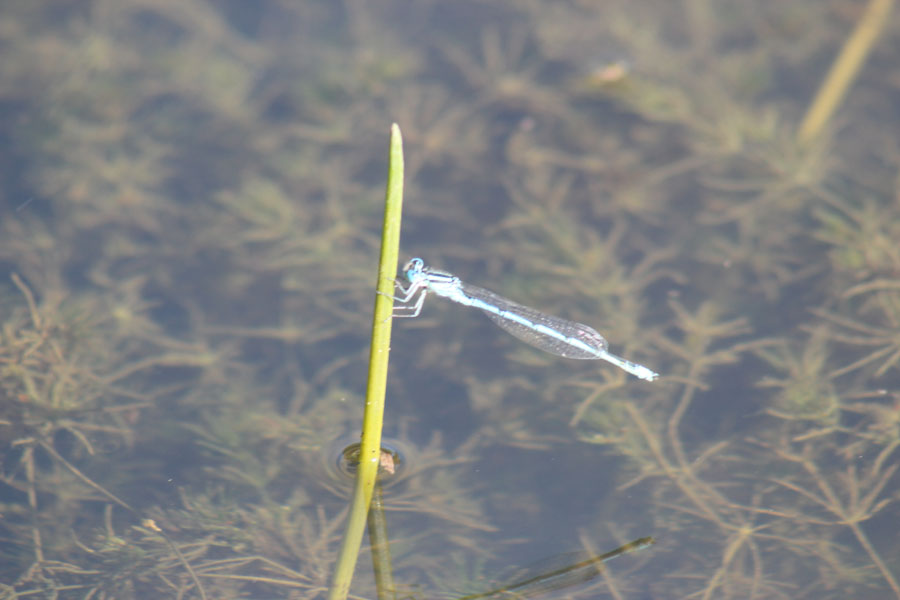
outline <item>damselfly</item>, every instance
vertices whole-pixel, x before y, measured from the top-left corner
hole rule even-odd
[[[397,284],[403,295],[396,298],[409,313],[396,312],[395,317],[415,317],[419,315],[428,291],[463,305],[475,307],[481,310],[498,325],[516,337],[546,352],[573,359],[603,359],[642,379],[652,381],[658,377],[657,373],[642,365],[632,362],[608,352],[608,343],[602,335],[587,325],[553,316],[517,303],[485,289],[464,283],[457,277],[450,273],[427,267],[421,258],[412,258],[404,268],[404,274],[409,283],[408,287]]]

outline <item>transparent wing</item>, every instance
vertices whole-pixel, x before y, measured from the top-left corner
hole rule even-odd
[[[494,308],[493,310],[476,304],[491,320],[517,338],[539,349],[555,355],[573,359],[598,359],[600,354],[606,354],[608,344],[604,337],[594,329],[586,325],[557,317],[517,303],[483,288],[463,283],[462,288],[466,295]],[[593,350],[588,350],[572,344],[571,340],[578,340]],[[545,328],[558,333],[558,337],[544,331]]]

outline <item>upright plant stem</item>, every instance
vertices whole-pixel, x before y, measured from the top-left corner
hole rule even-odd
[[[398,261],[403,192],[403,174],[404,168],[401,133],[398,124],[392,124],[385,209],[373,322],[368,381],[358,470],[346,529],[329,592],[329,600],[346,600],[366,525],[366,518],[378,472],[381,447],[381,437],[392,320],[394,283]]]

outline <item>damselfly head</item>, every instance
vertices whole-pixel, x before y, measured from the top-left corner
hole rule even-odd
[[[420,258],[414,258],[407,262],[403,269],[403,271],[407,279],[411,281],[415,274],[423,271],[424,267],[424,261]]]

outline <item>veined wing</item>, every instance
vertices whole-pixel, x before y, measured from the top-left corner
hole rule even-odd
[[[608,344],[604,337],[594,329],[586,325],[551,315],[517,303],[483,288],[463,283],[462,291],[475,301],[473,305],[481,310],[498,325],[519,339],[541,350],[560,356],[573,359],[597,359],[607,352]]]

